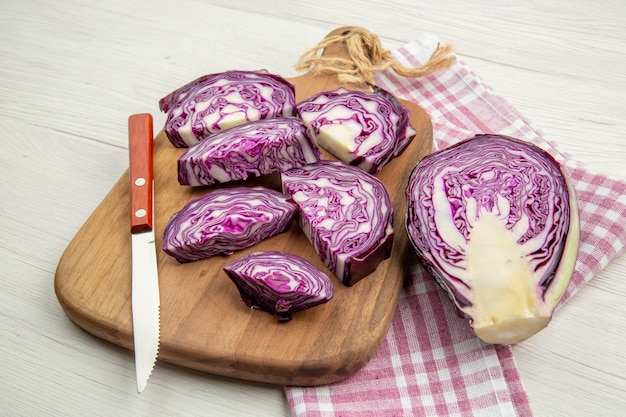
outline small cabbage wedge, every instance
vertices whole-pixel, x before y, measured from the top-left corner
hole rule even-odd
[[[277,118],[246,123],[215,134],[188,148],[178,159],[178,179],[180,184],[197,187],[247,179],[282,171],[316,162],[320,159],[321,155],[319,148],[307,134],[306,128],[300,119],[293,117],[289,118]]]
[[[217,255],[231,255],[237,251],[253,246],[263,240],[283,232],[288,229],[297,212],[296,204],[278,191],[260,186],[254,187],[243,187],[218,188],[190,201],[178,212],[173,214],[166,226],[163,236],[163,251],[182,263],[195,261]]]
[[[236,286],[244,303],[251,308],[256,308],[269,312],[279,321],[288,321],[292,319],[292,314],[301,311],[323,304],[331,300],[334,294],[334,288],[330,277],[305,259],[293,254],[280,251],[258,251],[244,256],[229,263],[224,269],[226,273]]]
[[[525,340],[547,326],[572,277],[578,252],[580,228],[576,193],[564,169],[549,154],[533,144],[501,135],[478,135],[426,157],[413,169],[407,188],[407,211],[406,226],[409,237],[424,265],[455,302],[459,315],[467,319],[478,337],[486,343],[499,344],[513,344]]]
[[[159,101],[160,110],[167,114],[164,131],[173,146],[183,148],[190,147],[214,134],[249,122],[280,117],[291,117],[296,115],[295,87],[280,76],[263,71],[232,71],[205,75],[196,79],[173,91]]]
[[[347,90],[343,88],[319,93],[297,104],[297,109],[310,134],[320,146],[347,164],[356,166],[368,173],[375,175],[388,163],[402,153],[414,138],[417,132],[411,125],[409,110],[400,103],[392,94],[381,88],[372,85],[373,92]]]
[[[394,239],[393,220],[393,207],[388,194],[382,182],[374,176],[340,161],[323,160],[316,163],[282,172],[281,177],[283,192],[291,198],[298,206],[298,224],[314,247],[321,260],[345,286],[351,286],[373,272],[382,261],[390,257]]]

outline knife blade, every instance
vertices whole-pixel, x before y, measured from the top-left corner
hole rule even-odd
[[[137,393],[144,391],[157,359],[159,346],[160,326],[160,302],[155,238],[153,224],[154,203],[153,198],[154,187],[153,174],[153,122],[151,114],[134,114],[128,118],[129,138],[129,164],[131,216],[132,265],[132,276],[131,297]]]

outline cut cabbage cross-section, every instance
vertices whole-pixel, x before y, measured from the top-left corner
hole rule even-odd
[[[216,134],[189,148],[178,158],[178,180],[181,185],[202,186],[256,177],[297,167],[318,161],[321,156],[320,150],[307,134],[306,128],[299,118],[277,118],[248,123]]]
[[[300,256],[280,251],[272,251],[264,252],[258,251],[242,257],[231,262],[223,269],[236,286],[244,303],[249,307],[256,308],[269,312],[279,321],[288,321],[292,319],[292,314],[328,302],[334,296],[334,287],[328,275]]]
[[[393,242],[393,208],[384,185],[375,177],[357,168],[338,161],[323,160],[316,163],[286,171],[281,174],[283,192],[290,196],[299,206],[298,215],[300,227],[313,245],[321,260],[345,285],[350,286],[374,271],[379,263],[390,256]]]
[[[318,143],[323,148],[345,163],[356,166],[369,173],[376,174],[390,161],[402,153],[418,132],[410,125],[409,112],[395,97],[383,89],[373,86],[373,92],[354,91],[342,88],[317,94],[297,104],[297,108],[301,118],[307,126],[309,133]]]
[[[219,254],[231,255],[236,251],[252,246],[265,239],[287,230],[293,220],[298,207],[280,192],[264,187],[233,187],[231,188],[219,188],[191,201],[171,217],[165,229],[163,239],[163,250],[181,263],[194,261]]]
[[[425,157],[412,172],[407,189],[408,207],[406,223],[408,235],[424,264],[454,301],[460,315],[468,319],[477,336],[487,343],[510,344],[522,341],[544,328],[550,320],[554,310],[565,292],[573,273],[579,246],[579,219],[575,191],[564,169],[545,151],[530,143],[500,135],[479,135]]]
[[[280,76],[261,71],[238,71],[234,70],[203,76],[175,90],[159,101],[160,110],[167,113],[167,117],[164,130],[171,143],[177,147],[189,147],[215,133],[246,123],[258,120],[279,117],[290,117],[296,115],[295,87]]]

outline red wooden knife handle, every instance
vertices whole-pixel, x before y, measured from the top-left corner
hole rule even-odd
[[[136,114],[130,116],[128,121],[129,135],[129,159],[131,214],[131,233],[138,233],[152,230],[153,224],[153,120],[151,114]]]

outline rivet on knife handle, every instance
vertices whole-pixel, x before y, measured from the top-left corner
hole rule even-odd
[[[129,154],[132,159],[130,165],[130,187],[131,209],[131,233],[138,233],[147,231],[152,229],[153,215],[152,217],[153,203],[153,122],[151,114],[136,114],[129,117]]]

